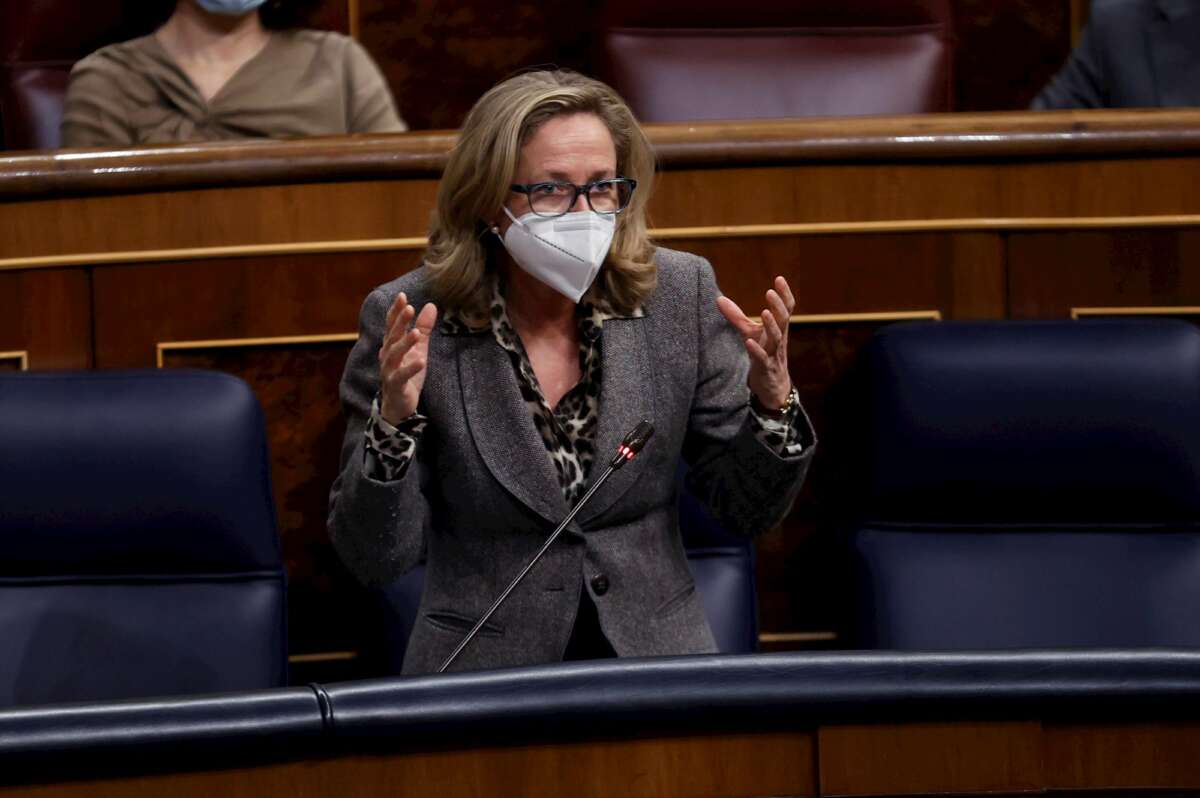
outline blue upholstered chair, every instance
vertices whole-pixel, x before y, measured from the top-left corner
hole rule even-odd
[[[262,414],[247,384],[228,375],[193,371],[24,373],[0,379],[0,706],[272,687],[286,683],[285,581],[276,531]]]
[[[1200,329],[1176,320],[944,323],[891,326],[880,332],[866,350],[855,516],[849,537],[857,580],[857,638],[861,646],[900,649],[1200,646]]]
[[[727,533],[711,516],[699,501],[681,488],[680,507],[680,525],[689,564],[708,620],[721,653],[748,653],[758,650],[758,609],[754,575],[755,561],[752,542]],[[387,656],[393,669],[399,673],[408,638],[414,626],[424,582],[424,567],[420,566],[379,592],[383,610]],[[680,467],[681,484],[684,470]]]

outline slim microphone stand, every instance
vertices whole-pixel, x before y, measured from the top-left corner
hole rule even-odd
[[[643,421],[627,437],[609,463],[606,469],[547,539],[539,550],[495,601],[453,651],[440,666],[437,672],[442,674],[449,667],[525,577],[559,537],[563,531],[609,477],[637,454],[653,432],[653,428],[647,421]]]

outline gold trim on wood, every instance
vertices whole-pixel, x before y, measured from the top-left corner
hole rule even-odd
[[[1184,215],[1087,217],[991,217],[871,221],[863,222],[825,222],[749,225],[723,225],[656,229],[649,232],[651,237],[660,240],[732,237],[763,237],[796,235],[968,231],[988,231],[1168,227],[1200,225],[1200,215]]]
[[[1125,316],[1200,315],[1200,306],[1158,306],[1148,307],[1126,306],[1119,306],[1115,307],[1072,307],[1071,312],[1072,321],[1087,317],[1114,316]]]
[[[752,238],[797,235],[868,234],[930,232],[996,232],[1020,230],[1066,230],[1120,228],[1150,228],[1200,226],[1200,215],[1010,218],[973,218],[747,225],[732,225],[662,228],[650,231],[650,237],[661,241],[715,238]],[[103,252],[0,258],[0,271],[24,269],[246,257],[384,251],[407,251],[423,249],[427,244],[425,236],[375,239],[358,239]]]
[[[896,311],[832,314],[792,315],[789,319],[789,324],[859,323],[917,320],[942,321],[942,313],[938,310],[917,310],[915,311]]]
[[[334,334],[224,339],[160,342],[156,344],[156,364],[158,368],[164,368],[164,354],[169,351],[211,349],[263,346],[279,346],[324,343],[355,342],[358,338],[357,333]]]
[[[25,350],[18,350],[16,351],[0,352],[0,361],[7,360],[16,360],[19,364],[19,370],[24,371],[28,371],[28,352]]]
[[[349,661],[359,658],[359,652],[355,651],[331,651],[306,654],[299,654],[289,655],[288,660],[290,664],[297,664],[320,663]]]
[[[760,633],[758,637],[759,643],[805,643],[830,642],[838,640],[838,635],[832,631],[818,631],[812,632],[770,633]]]
[[[425,237],[382,239],[356,239],[336,241],[321,241],[148,250],[84,253],[0,259],[0,271],[8,270],[70,266],[137,263],[265,256],[318,254],[351,252],[419,250],[426,246],[427,241]]]

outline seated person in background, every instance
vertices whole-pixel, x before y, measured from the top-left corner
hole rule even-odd
[[[296,0],[179,0],[165,24],[149,35],[103,48],[77,63],[72,71],[65,102],[62,130],[64,147],[110,146],[265,137],[276,138],[405,130],[383,77],[372,60],[356,41],[338,33],[281,27],[293,20]]]
[[[655,167],[651,147],[627,105],[609,86],[567,70],[519,74],[488,91],[469,113],[443,174],[423,266],[374,290],[365,301],[340,390],[348,425],[328,523],[333,543],[351,570],[364,582],[387,583],[427,558],[424,593],[403,666],[406,674],[435,671],[600,473],[627,432],[643,418],[657,427],[643,454],[608,481],[455,663],[456,670],[594,658],[713,652],[717,649],[689,570],[679,531],[676,484],[678,461],[687,460],[692,488],[729,530],[749,535],[769,529],[789,511],[812,457],[813,437],[788,374],[786,331],[795,300],[782,276],[765,292],[763,322],[753,321],[719,292],[711,265],[698,256],[653,246],[646,233],[646,209]]]
[[[1200,105],[1200,3],[1195,0],[1094,0],[1090,17],[1079,44],[1064,67],[1032,102],[1032,109],[1171,107]]]

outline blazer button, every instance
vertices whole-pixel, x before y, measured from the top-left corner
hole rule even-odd
[[[598,596],[602,596],[608,591],[610,584],[608,578],[604,574],[600,574],[593,577],[590,581],[591,586],[594,592]]]

